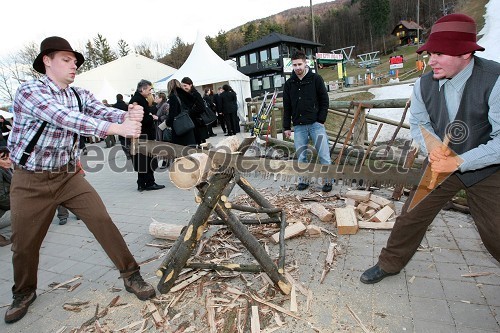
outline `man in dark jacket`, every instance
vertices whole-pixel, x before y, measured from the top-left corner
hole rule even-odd
[[[310,138],[313,141],[321,164],[331,165],[331,160],[326,131],[324,124],[326,120],[329,103],[327,91],[323,80],[321,76],[313,72],[306,64],[306,57],[305,53],[301,51],[297,51],[292,56],[292,60],[293,72],[291,77],[285,82],[283,94],[283,105],[284,109],[283,120],[283,127],[285,137],[291,137],[291,127],[292,121],[294,128],[294,143],[296,151],[299,155],[299,162],[307,162],[307,146]],[[325,180],[322,190],[327,193],[333,189],[330,180]],[[310,185],[299,179],[298,190],[304,190]]]
[[[129,104],[135,104],[142,106],[144,110],[144,116],[142,121],[141,134],[141,138],[144,138],[148,140],[155,140],[155,130],[154,121],[157,116],[151,114],[149,105],[146,97],[151,94],[152,88],[152,82],[145,80],[141,80],[138,84],[137,89],[130,101]],[[138,173],[138,178],[137,182],[139,191],[159,190],[164,188],[164,185],[159,185],[155,183],[154,171],[158,165],[157,159],[149,156],[137,153],[133,158],[134,168]]]

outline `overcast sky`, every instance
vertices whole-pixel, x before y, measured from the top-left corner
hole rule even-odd
[[[73,47],[82,50],[86,41],[95,37],[100,33],[107,39],[112,48],[116,48],[118,39],[123,39],[132,47],[143,42],[158,42],[160,46],[170,47],[177,36],[187,43],[194,43],[198,30],[204,35],[214,36],[220,31],[227,31],[254,19],[264,18],[291,8],[310,5],[310,0],[250,0],[216,1],[186,0],[181,1],[155,0],[144,0],[140,1],[122,0],[116,1],[104,0],[69,1],[55,0],[45,1],[33,0],[27,1],[2,1],[2,27],[0,56],[13,52],[34,41],[38,46],[45,37],[56,35],[66,38]],[[313,0],[312,5],[329,1]]]

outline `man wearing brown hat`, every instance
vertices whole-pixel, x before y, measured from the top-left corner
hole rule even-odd
[[[14,123],[8,142],[14,167],[10,193],[14,284],[12,288],[13,300],[5,315],[5,323],[12,323],[19,320],[26,314],[31,303],[36,299],[37,275],[40,248],[58,205],[63,205],[82,219],[120,272],[127,291],[134,293],[139,299],[144,300],[155,296],[155,289],[143,280],[139,272],[139,267],[119,231],[112,221],[100,197],[79,171],[79,161],[78,140],[80,135],[104,137],[116,134],[126,137],[138,137],[141,131],[142,106],[130,106],[127,112],[105,106],[87,90],[69,87],[75,78],[78,67],[84,62],[84,57],[73,49],[65,39],[58,37],[49,37],[42,41],[39,54],[33,64],[33,68],[44,75],[39,79],[23,83],[17,91],[14,102]]]
[[[473,19],[463,14],[450,14],[439,19],[433,26],[427,42],[416,51],[420,54],[425,51],[429,54],[429,62],[433,71],[424,75],[415,83],[411,101],[410,121],[412,137],[425,149],[425,145],[419,126],[423,127],[441,139],[447,135],[450,139],[450,147],[459,156],[450,155],[449,149],[444,152],[439,148],[429,152],[428,160],[431,165],[431,170],[436,173],[453,173],[446,180],[410,211],[406,211],[414,192],[413,190],[395,223],[386,245],[382,250],[377,264],[364,272],[360,278],[361,282],[369,284],[376,283],[388,276],[398,274],[406,265],[415,253],[424,237],[428,227],[442,208],[459,190],[464,189],[466,193],[470,210],[484,245],[496,260],[500,261],[500,207],[498,201],[500,191],[500,64],[474,55],[475,51],[485,51],[476,42],[476,25]]]

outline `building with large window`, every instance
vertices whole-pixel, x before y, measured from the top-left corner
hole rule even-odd
[[[229,56],[236,59],[237,69],[244,74],[250,77],[251,91],[251,97],[261,96],[266,91],[273,91],[277,89],[281,91],[285,81],[291,76],[292,71],[291,56],[294,51],[299,49],[305,52],[309,60],[309,67],[315,69],[315,62],[313,57],[318,51],[318,47],[322,46],[322,44],[281,34],[274,32],[256,41],[246,45],[230,53]]]

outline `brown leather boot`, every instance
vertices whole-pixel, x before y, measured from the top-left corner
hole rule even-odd
[[[139,272],[134,273],[130,276],[126,278],[123,278],[124,282],[125,289],[129,292],[133,293],[141,300],[146,300],[154,297],[156,294],[154,287],[150,284],[145,282]]]
[[[5,238],[4,236],[0,235],[0,247],[6,246],[12,243],[10,239]]]
[[[12,303],[5,313],[5,323],[13,323],[23,318],[26,314],[30,305],[36,298],[36,294],[37,293],[33,292],[26,295],[14,295],[13,298],[14,299]]]

